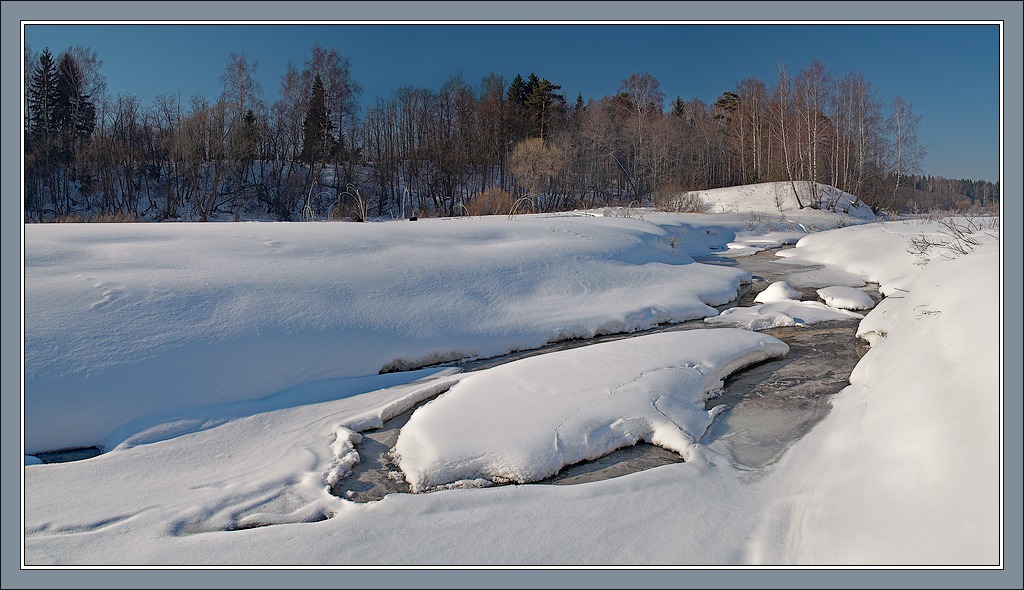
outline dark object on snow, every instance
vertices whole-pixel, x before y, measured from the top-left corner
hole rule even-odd
[[[411,221],[417,221],[418,217],[416,216],[412,216],[408,219]]]

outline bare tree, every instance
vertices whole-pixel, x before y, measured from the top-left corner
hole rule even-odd
[[[794,97],[801,124],[801,131],[797,137],[797,147],[801,168],[801,178],[810,182],[811,188],[811,207],[817,207],[820,202],[818,186],[820,174],[820,161],[823,154],[822,146],[828,134],[827,130],[830,122],[823,112],[829,102],[830,80],[831,75],[820,62],[814,61],[809,67],[799,72],[794,82]]]
[[[233,212],[237,217],[243,209],[251,207],[257,196],[249,194],[261,179],[256,178],[253,166],[258,154],[259,134],[264,123],[258,119],[264,108],[260,97],[262,90],[256,78],[257,63],[249,61],[245,54],[232,52],[229,57],[229,64],[221,77],[222,91],[220,100],[224,106],[224,129],[228,187],[227,191],[233,196]]]
[[[737,115],[739,119],[739,139],[741,154],[741,166],[743,174],[743,182],[750,183],[760,182],[768,178],[767,161],[770,157],[770,146],[766,137],[768,94],[765,84],[760,80],[749,78],[740,82],[737,86],[739,102]]]
[[[480,156],[489,166],[495,166],[497,178],[489,173],[484,174],[482,179],[484,191],[495,179],[499,188],[506,189],[506,173],[508,158],[511,151],[511,143],[509,138],[508,123],[509,110],[505,95],[506,89],[504,78],[493,72],[484,78],[480,84],[477,119]]]
[[[526,191],[527,195],[532,196],[535,200],[535,206],[542,210],[546,208],[544,204],[550,204],[550,198],[553,192],[553,180],[561,173],[564,162],[564,155],[559,147],[545,143],[542,139],[536,137],[526,139],[516,145],[510,159],[511,170],[517,181]]]
[[[891,175],[894,179],[893,190],[891,200],[893,204],[897,201],[897,196],[903,177],[916,171],[925,152],[924,148],[918,143],[917,134],[917,128],[921,118],[913,113],[911,102],[897,96],[892,102],[887,126],[892,152]]]
[[[398,111],[396,101],[381,99],[366,110],[363,120],[363,142],[368,165],[372,167],[377,181],[378,200],[377,205],[377,215],[383,215],[388,208],[390,201],[397,200],[399,191],[398,185],[400,160],[399,145]],[[404,219],[404,209],[400,213]]]
[[[634,124],[634,130],[631,163],[631,178],[633,182],[636,198],[640,199],[651,190],[649,177],[651,166],[646,143],[646,127],[650,126],[655,118],[662,115],[664,96],[660,88],[660,82],[652,75],[642,72],[633,74],[622,81],[619,90],[624,99],[620,103],[628,113]]]
[[[790,140],[787,123],[787,113],[791,107],[791,83],[789,79],[788,72],[784,64],[778,64],[777,69],[777,83],[773,102],[774,110],[774,117],[773,121],[781,146],[785,176],[789,181],[791,188],[800,208],[804,207],[798,192],[793,174],[793,168],[790,153],[791,153]]]

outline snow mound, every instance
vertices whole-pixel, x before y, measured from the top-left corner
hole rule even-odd
[[[817,290],[817,295],[830,307],[849,310],[866,310],[871,309],[875,306],[875,302],[867,293],[855,288],[843,286],[832,286]]]
[[[310,385],[415,368],[468,357],[485,357],[542,346],[550,341],[641,329],[716,314],[713,306],[733,300],[749,273],[740,269],[694,263],[683,245],[671,249],[664,229],[639,219],[529,216],[512,220],[502,217],[357,224],[329,223],[32,224],[25,227],[25,451],[29,453],[79,446],[113,448],[132,435],[174,419],[178,433],[205,423],[213,407],[281,396]],[[317,402],[331,397],[327,391],[317,394]]]
[[[862,319],[862,315],[842,309],[831,308],[820,302],[810,301],[781,300],[750,307],[737,307],[724,310],[720,315],[703,319],[706,324],[737,327],[757,331],[790,326],[799,326],[828,321],[856,319]]]
[[[755,302],[764,303],[793,300],[802,300],[802,294],[785,281],[779,281],[771,284],[755,297]]]
[[[468,376],[443,395],[416,411],[401,431],[394,450],[413,492],[466,483],[475,487],[482,479],[494,483],[525,483],[542,479],[558,472],[564,466],[599,457],[642,440],[673,450],[687,458],[713,418],[704,405],[710,391],[720,388],[725,376],[747,365],[786,354],[789,346],[773,337],[735,328],[654,334],[531,357]]]
[[[800,239],[795,248],[779,251],[777,256],[795,264],[823,264],[841,269],[865,281],[878,284],[880,293],[885,296],[905,294],[928,261],[933,259],[956,257],[955,238],[950,235],[949,224],[953,225],[965,232],[964,239],[981,244],[998,239],[998,218],[987,218],[971,221],[960,218],[951,218],[944,220],[920,220],[856,225],[832,231],[808,235]]]
[[[776,524],[786,531],[783,537],[774,532],[763,539],[761,563],[846,564],[908,567],[965,564],[998,564],[1000,559],[1000,316],[1000,245],[993,241],[960,258],[933,260],[925,266],[913,288],[905,296],[888,298],[867,316],[877,337],[850,377],[851,385],[834,398],[831,413],[781,460],[773,476],[799,492],[781,498],[766,511],[766,531]]]
[[[871,208],[856,196],[826,184],[805,181],[787,182],[770,182],[684,193],[691,201],[698,200],[703,203],[704,213],[737,213],[746,212],[777,214],[809,208],[832,212],[866,220],[877,219]]]

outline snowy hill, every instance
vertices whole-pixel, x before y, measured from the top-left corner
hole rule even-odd
[[[874,220],[876,217],[870,208],[857,197],[829,185],[807,181],[786,182],[780,181],[681,193],[677,198],[682,199],[686,198],[699,200],[705,213],[756,213],[775,215],[807,209],[818,209],[840,213],[864,220]]]

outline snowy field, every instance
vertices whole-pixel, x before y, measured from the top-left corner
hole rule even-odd
[[[975,232],[970,253],[953,255],[938,221],[872,222],[870,211],[847,204],[839,213],[781,205],[771,185],[704,192],[711,215],[607,210],[536,216],[423,219],[417,222],[26,225],[25,229],[24,558],[25,566],[532,566],[856,565],[994,566],[1000,564],[1000,266],[998,228]],[[704,409],[727,375],[747,365],[788,354],[786,343],[753,330],[839,318],[860,319],[859,334],[872,344],[826,418],[773,464],[758,471],[742,468],[700,438],[719,408]],[[395,444],[398,464],[414,492],[358,504],[328,492],[359,460],[361,433],[431,398],[414,412]],[[565,486],[530,485],[565,466],[641,440],[678,452],[686,461],[603,481]],[[712,254],[736,256],[786,244],[778,263],[806,269],[803,283],[820,287],[818,301],[806,300],[789,284],[773,284],[754,308],[720,311],[752,277],[738,268],[699,262]],[[546,343],[703,318],[701,330],[653,334],[540,355],[480,371],[464,372],[437,364],[539,347]],[[89,445],[104,449],[98,457],[76,462],[42,463],[32,454]],[[886,297],[875,308],[858,288],[873,282]]]

